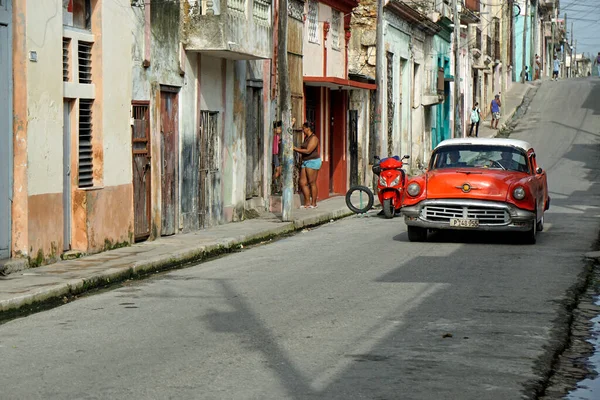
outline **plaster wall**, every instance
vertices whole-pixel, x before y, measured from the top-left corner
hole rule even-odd
[[[308,18],[305,22],[303,52],[304,52],[303,63],[304,76],[327,76],[345,78],[345,32],[343,28],[343,18],[340,18],[339,39],[339,49],[333,49],[332,32],[331,26],[327,36],[327,40],[325,43],[323,29],[324,21],[332,22],[332,8],[326,4],[319,3],[318,20],[318,27],[317,32],[320,43],[314,43],[309,40],[308,27]],[[324,45],[327,49],[327,64],[324,74]],[[308,13],[308,2],[305,3],[305,13]]]
[[[521,74],[524,68],[523,65],[523,53],[525,52],[526,61],[525,65],[529,67],[529,80],[531,80],[534,69],[532,65],[530,65],[531,55],[531,35],[527,34],[525,50],[523,47],[523,43],[524,21],[524,8],[521,15],[515,16],[514,28],[515,30],[514,35],[515,41],[514,58],[514,80],[519,83],[521,79]],[[527,32],[531,32],[531,17],[527,22]]]
[[[62,0],[46,0],[42,2],[35,0],[28,0],[26,18],[26,47],[30,55],[35,51],[38,62],[28,61],[27,70],[27,108],[28,112],[27,131],[27,191],[30,196],[49,193],[58,193],[62,192],[63,126],[62,34]],[[15,186],[19,187],[20,182],[15,181]]]
[[[131,14],[122,11],[132,6],[129,0],[112,0],[107,2],[102,2],[104,19],[102,17],[102,80],[103,92],[102,105],[104,160],[104,177],[103,181],[105,186],[118,186],[132,183],[131,141],[130,112],[132,85],[132,70],[126,67],[131,58],[132,42],[132,35],[123,35],[125,29],[117,29],[113,27],[128,27],[131,20]]]

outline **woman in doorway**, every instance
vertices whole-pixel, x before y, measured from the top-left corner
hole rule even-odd
[[[317,208],[317,200],[318,196],[317,183],[318,172],[322,164],[319,153],[319,141],[317,137],[313,132],[311,123],[305,122],[302,127],[304,135],[304,140],[300,148],[294,146],[294,150],[302,155],[302,163],[299,182],[304,198],[304,204],[299,208]]]

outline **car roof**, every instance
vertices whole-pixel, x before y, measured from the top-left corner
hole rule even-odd
[[[521,149],[526,152],[533,147],[526,141],[521,140],[501,138],[454,138],[445,140],[438,144],[435,149],[446,146],[461,145],[469,144],[476,145],[485,145],[504,146],[515,147]]]

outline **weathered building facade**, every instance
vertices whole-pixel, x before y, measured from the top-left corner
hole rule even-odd
[[[131,146],[129,112],[131,77],[123,62],[131,57],[131,37],[127,34],[129,21],[121,9],[130,5],[127,0],[116,0],[109,3],[98,0],[52,0],[41,2],[29,0],[4,0],[0,9],[6,31],[11,33],[12,42],[3,34],[2,51],[9,49],[12,58],[9,91],[9,111],[13,123],[10,129],[12,141],[2,138],[9,146],[9,182],[0,182],[11,196],[9,249],[2,234],[2,255],[27,260],[33,266],[56,260],[66,251],[96,252],[131,242],[133,238],[133,209],[132,205],[131,164],[123,161],[128,159]],[[6,204],[2,202],[2,232],[6,233]],[[6,71],[7,66],[3,64],[1,70]]]

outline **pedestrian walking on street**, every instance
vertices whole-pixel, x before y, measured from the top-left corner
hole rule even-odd
[[[560,65],[561,63],[555,54],[553,62],[553,76],[552,80],[557,81],[560,69]]]
[[[541,67],[541,62],[538,54],[535,55],[534,75],[534,80],[538,80],[540,79]]]
[[[302,191],[304,199],[304,204],[299,208],[317,208],[317,202],[318,194],[317,183],[318,173],[321,167],[322,163],[319,152],[319,140],[313,131],[311,123],[305,122],[302,128],[304,135],[304,140],[300,148],[294,146],[294,151],[302,154],[302,163],[299,181],[299,185]]]
[[[475,126],[475,137],[478,137],[479,126],[481,117],[480,112],[481,114],[478,102],[475,102],[475,103],[471,111],[471,119],[470,117],[471,123],[469,135],[469,136],[473,136],[473,130]]]
[[[494,99],[491,101],[490,108],[491,116],[492,114],[491,127],[493,129],[498,129],[498,125],[500,117],[500,108],[501,106],[500,95],[496,95]]]
[[[600,76],[600,52],[598,52],[597,59],[596,57],[595,63],[597,67],[598,73],[599,78]]]

